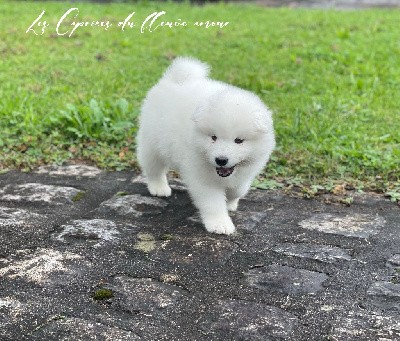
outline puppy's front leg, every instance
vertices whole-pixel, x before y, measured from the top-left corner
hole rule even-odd
[[[238,207],[239,201],[240,198],[236,198],[231,200],[228,199],[227,203],[227,207],[228,211],[236,211]]]
[[[229,235],[235,232],[235,227],[230,217],[229,217],[226,203],[226,199],[224,191],[213,188],[203,186],[203,187],[196,185],[195,188],[188,188],[191,196],[197,208],[199,209],[200,215],[207,231],[212,233],[225,234]]]
[[[227,207],[229,211],[236,211],[238,206],[239,200],[241,198],[245,196],[249,189],[251,184],[251,182],[247,181],[249,182],[245,182],[243,185],[232,188],[228,188],[226,192],[227,200]]]

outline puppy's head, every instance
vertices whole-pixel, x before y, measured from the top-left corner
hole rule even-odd
[[[271,113],[257,96],[247,91],[232,87],[228,87],[216,94],[210,99],[199,106],[192,117],[195,127],[196,145],[205,157],[210,166],[214,167],[217,174],[221,177],[229,177],[238,168],[262,160],[267,160],[275,145]]]

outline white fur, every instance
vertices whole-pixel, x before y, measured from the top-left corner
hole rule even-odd
[[[181,57],[175,60],[160,80],[148,93],[141,110],[137,152],[139,162],[146,177],[150,194],[157,196],[170,196],[171,192],[166,175],[169,169],[177,170],[185,184],[191,197],[199,211],[207,231],[223,234],[231,234],[236,230],[227,210],[237,210],[238,200],[246,194],[254,177],[262,170],[275,146],[271,112],[258,97],[250,92],[207,78],[208,66],[194,59]],[[227,177],[220,177],[216,170],[216,157],[229,158],[226,167],[236,166],[233,173]],[[240,145],[234,142],[236,138],[245,139]],[[217,141],[211,140],[213,135],[217,136]]]

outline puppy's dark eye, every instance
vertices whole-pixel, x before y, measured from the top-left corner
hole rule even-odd
[[[233,141],[237,144],[240,144],[244,142],[244,139],[237,138]]]
[[[216,141],[217,140],[217,136],[213,135],[211,137],[213,141]]]

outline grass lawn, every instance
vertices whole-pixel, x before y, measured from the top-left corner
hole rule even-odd
[[[219,4],[196,8],[186,4],[147,2],[107,5],[82,3],[10,2],[0,3],[0,148],[0,166],[2,170],[17,168],[27,170],[45,163],[62,163],[71,160],[86,160],[108,169],[128,169],[136,167],[134,150],[139,108],[147,90],[155,83],[175,55],[191,55],[212,65],[212,77],[254,91],[273,109],[278,147],[257,186],[268,187],[295,184],[321,185],[325,189],[339,182],[346,182],[358,188],[386,191],[395,199],[400,197],[400,39],[399,10],[329,11],[290,9],[269,9],[252,6]],[[187,27],[159,27],[151,33],[148,28],[141,34],[140,27],[145,18],[155,11],[166,11],[165,15],[156,20],[153,28],[162,21],[187,21]],[[115,25],[106,30],[100,27],[80,27],[68,38],[73,21],[109,21]],[[43,35],[24,32],[44,9],[47,25]],[[74,19],[74,12],[63,21],[59,33],[70,31],[62,36],[56,33],[57,23],[65,12],[72,7],[79,7],[79,15]],[[229,22],[226,27],[195,27],[194,22],[207,20]],[[134,11],[131,19],[136,25],[123,31],[116,25]],[[40,33],[41,28],[35,25],[35,32]]]

